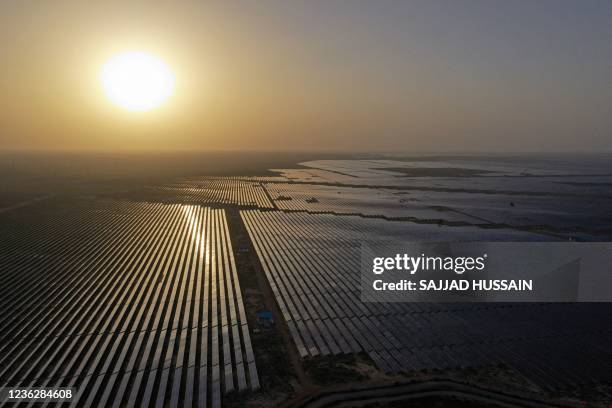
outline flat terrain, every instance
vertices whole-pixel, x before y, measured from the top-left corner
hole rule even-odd
[[[4,385],[77,387],[81,405],[120,406],[162,405],[197,406],[291,406],[324,390],[446,377],[539,400],[576,404],[582,400],[601,407],[609,403],[612,366],[612,307],[606,304],[505,304],[361,303],[359,296],[359,245],[363,240],[434,241],[608,241],[612,240],[612,170],[608,161],[595,157],[498,158],[472,157],[319,157],[315,155],[217,156],[164,157],[101,157],[88,161],[80,156],[59,166],[57,157],[47,157],[29,168],[23,156],[4,162],[0,208],[0,326],[0,382]],[[272,325],[257,318],[257,311],[273,311]]]

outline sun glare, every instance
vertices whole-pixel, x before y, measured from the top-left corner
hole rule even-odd
[[[166,64],[155,56],[142,52],[127,52],[116,55],[106,62],[101,73],[101,80],[105,93],[112,102],[126,109],[133,111],[147,111],[159,107],[172,95],[174,87],[174,75]]]

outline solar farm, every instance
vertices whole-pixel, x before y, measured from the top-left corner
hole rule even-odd
[[[330,215],[290,214],[252,210],[241,212],[284,318],[301,357],[366,352],[379,368],[390,373],[411,372],[426,369],[440,370],[491,364],[505,364],[518,370],[541,387],[566,386],[607,379],[612,365],[612,355],[604,352],[612,339],[612,331],[599,325],[609,316],[610,310],[587,305],[525,304],[451,304],[419,303],[373,303],[360,301],[359,252],[359,243],[372,236],[401,239],[403,235],[419,240],[459,240],[468,238],[475,232],[468,229],[451,231],[435,227],[409,228],[396,222],[372,219],[337,219]],[[577,349],[572,358],[573,369],[568,373],[564,367],[550,363],[563,360],[566,353],[578,344],[588,343],[592,347]],[[483,234],[483,240],[491,241],[511,238],[512,234],[494,231]],[[581,323],[568,329],[567,319]],[[524,240],[537,238],[515,236]]]
[[[322,361],[360,374],[359,382],[335,378],[333,384],[352,386],[384,381],[394,383],[421,378],[461,378],[467,371],[478,374],[502,371],[508,382],[499,391],[510,392],[517,383],[540,399],[581,395],[584,389],[608,387],[612,381],[612,330],[607,323],[612,317],[612,308],[608,304],[376,303],[360,301],[360,244],[365,241],[609,241],[612,237],[612,177],[603,170],[574,164],[491,162],[449,159],[415,161],[387,158],[383,160],[316,160],[288,169],[272,169],[269,176],[191,176],[116,192],[83,197],[53,196],[21,205],[12,201],[0,215],[0,305],[0,386],[72,387],[78,391],[78,406],[244,406],[271,406],[288,401],[318,382],[308,367]],[[261,322],[257,314],[271,310],[275,323]],[[290,367],[290,372],[277,379],[278,360]],[[284,345],[275,351],[265,345],[277,340]],[[346,356],[359,361],[353,365],[345,363]]]
[[[204,204],[227,204],[243,206],[253,206],[261,208],[273,208],[272,204],[268,198],[266,192],[258,181],[254,180],[242,180],[219,178],[204,178],[200,179],[194,179],[161,186],[153,186],[148,188],[143,192],[139,192],[146,200],[163,202],[168,201],[185,203]]]
[[[184,406],[221,406],[221,393],[259,389],[259,380],[224,210],[195,206],[102,202],[94,205],[87,203],[72,209],[69,218],[63,213],[67,206],[58,206],[45,215],[42,222],[27,231],[14,232],[22,219],[3,226],[2,257],[2,308],[12,313],[2,315],[1,378],[4,385],[76,387],[80,392],[78,401],[81,405],[122,406],[177,405],[180,398]]]

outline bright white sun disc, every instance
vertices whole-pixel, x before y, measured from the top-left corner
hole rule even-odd
[[[126,109],[134,111],[146,111],[160,106],[172,95],[174,87],[174,75],[166,64],[161,60],[147,53],[135,51],[122,53],[114,56],[106,62],[101,73],[101,81],[106,94],[112,102]]]

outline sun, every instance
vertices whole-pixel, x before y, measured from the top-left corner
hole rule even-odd
[[[168,66],[160,59],[148,53],[137,51],[131,51],[115,55],[104,64],[101,73],[101,82],[107,97],[117,105],[131,111],[147,111],[159,107],[173,94],[175,80],[174,75]]]

